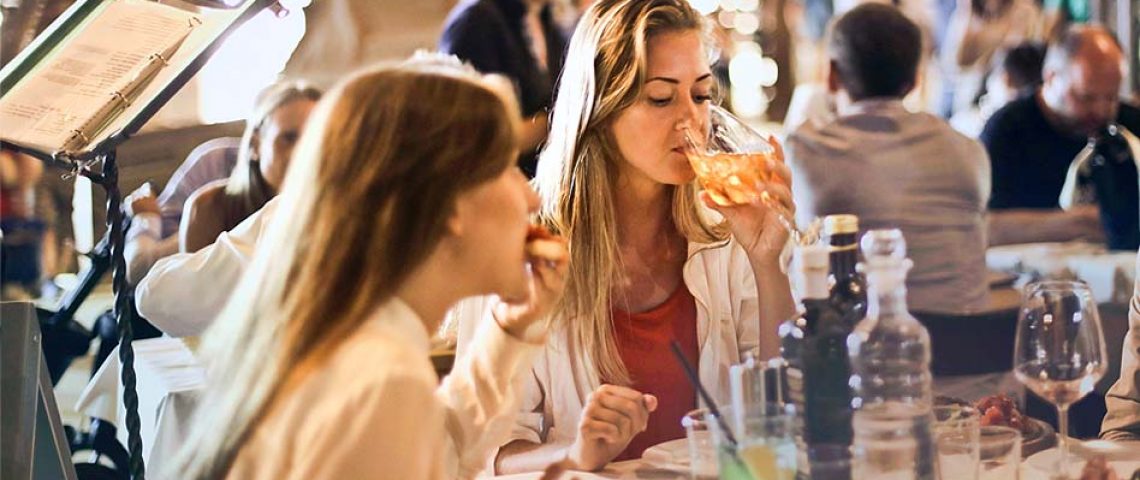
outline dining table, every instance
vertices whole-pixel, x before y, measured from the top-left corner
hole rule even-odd
[[[1129,327],[1128,314],[1136,279],[1137,251],[1109,251],[1103,244],[1075,241],[1019,244],[996,246],[987,249],[986,261],[989,271],[1008,276],[1010,285],[1018,289],[1029,282],[1048,280],[1064,280],[1081,281],[1088,284],[1099,307],[1103,335],[1106,341],[1106,356],[1109,360],[1108,370],[1097,384],[1095,392],[1103,395],[1119,377],[1124,339]]]
[[[687,467],[687,449],[679,448],[685,439],[672,440],[674,459],[664,459],[660,456],[611,463],[601,470],[593,472],[567,471],[554,477],[543,478],[543,472],[535,472],[495,476],[485,475],[477,478],[501,480],[596,480],[600,479],[621,480],[689,480],[693,478],[716,478],[712,477],[692,477]],[[1071,439],[1072,454],[1082,458],[1103,455],[1120,480],[1131,480],[1135,472],[1140,472],[1140,442],[1112,442],[1103,440],[1083,441]],[[1050,480],[1055,470],[1055,462],[1059,451],[1054,447],[1030,455],[1022,461],[1019,470],[1020,480]],[[1078,473],[1084,462],[1075,461],[1070,469],[1074,474]],[[983,476],[978,480],[1007,480]]]

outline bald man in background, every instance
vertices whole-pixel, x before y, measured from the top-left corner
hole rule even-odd
[[[992,193],[989,203],[989,236],[991,245],[1018,243],[1078,240],[1108,241],[1110,247],[1135,250],[1140,239],[1138,208],[1105,209],[1105,205],[1136,204],[1136,169],[1125,152],[1124,159],[1097,164],[1110,170],[1105,177],[1117,179],[1124,187],[1132,186],[1132,192],[1115,190],[1116,198],[1099,198],[1100,205],[1081,205],[1065,210],[1059,209],[1059,199],[1071,162],[1093,137],[1099,137],[1109,124],[1114,123],[1140,135],[1140,110],[1120,102],[1120,91],[1127,67],[1122,50],[1110,32],[1098,26],[1079,25],[1069,28],[1048,50],[1043,71],[1043,84],[1035,95],[1012,102],[996,112],[987,123],[980,137],[990,156],[992,168]],[[1097,195],[1109,195],[1098,187]]]

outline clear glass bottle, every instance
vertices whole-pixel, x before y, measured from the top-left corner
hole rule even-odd
[[[931,427],[933,422],[930,363],[931,352],[929,333],[907,310],[905,280],[912,263],[906,256],[905,241],[900,230],[872,230],[865,235],[861,242],[869,290],[867,316],[857,324],[847,339],[851,370],[850,384],[854,409],[853,468],[855,478],[935,479],[936,459]]]

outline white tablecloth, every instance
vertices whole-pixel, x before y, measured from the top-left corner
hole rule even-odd
[[[204,371],[181,340],[170,338],[157,338],[133,342],[139,403],[140,431],[144,461],[149,471],[157,471],[175,454],[182,444],[192,414],[197,405],[197,393],[204,385],[205,378]],[[88,384],[76,405],[76,411],[112,422],[117,428],[117,436],[123,445],[127,445],[126,417],[122,402],[118,349],[117,347]]]
[[[688,473],[680,470],[668,470],[657,468],[642,460],[612,463],[600,472],[568,472],[559,477],[560,480],[576,479],[581,480],[614,479],[628,480],[643,479],[689,479]],[[1085,442],[1084,445],[1091,445],[1091,448],[1082,449],[1082,443],[1073,439],[1073,455],[1082,455],[1088,452],[1105,455],[1122,480],[1127,480],[1136,468],[1140,468],[1140,442],[1135,445],[1115,443],[1104,441]],[[1050,478],[1051,471],[1045,468],[1056,455],[1056,448],[1040,452],[1022,462],[1020,480],[1046,480]],[[540,480],[542,473],[530,473],[480,478],[500,480]],[[1079,461],[1070,469],[1079,469],[1083,462]]]
[[[1135,278],[1136,251],[1109,252],[1101,245],[1078,242],[1064,243],[1038,243],[1000,246],[987,249],[987,265],[990,269],[1027,275],[1033,279],[1079,279],[1088,283],[1098,303],[1127,303],[1133,293],[1133,282]]]

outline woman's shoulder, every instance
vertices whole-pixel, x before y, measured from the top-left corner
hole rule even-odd
[[[220,179],[206,183],[197,189],[187,197],[186,204],[184,210],[189,214],[197,210],[200,212],[221,204],[224,200],[226,187],[228,179]]]
[[[311,376],[300,385],[296,393],[303,403],[359,408],[369,404],[390,401],[393,397],[416,398],[422,400],[431,396],[435,386],[434,372],[426,355],[421,355],[405,341],[383,333],[366,325],[362,325],[339,346],[319,368],[312,369]]]

